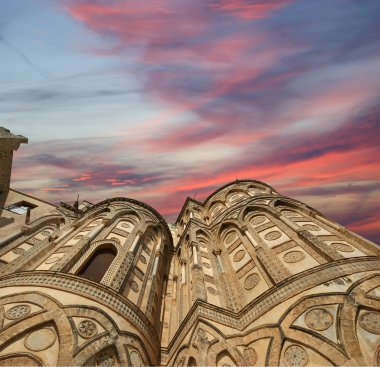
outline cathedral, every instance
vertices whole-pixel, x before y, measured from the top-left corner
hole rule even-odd
[[[145,203],[125,197],[108,198],[95,204],[87,202],[72,206],[63,203],[57,206],[10,188],[10,180],[13,152],[28,139],[0,127],[0,366],[7,366],[262,366],[380,366],[380,247],[336,223],[308,205],[282,195],[266,183],[248,179],[231,182],[219,188],[202,202],[187,198],[175,223],[167,223],[159,212]]]

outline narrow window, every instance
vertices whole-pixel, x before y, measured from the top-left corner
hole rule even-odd
[[[115,247],[107,247],[109,248],[104,248],[96,250],[90,257],[82,268],[79,272],[78,275],[88,279],[96,282],[100,282],[114,259],[117,253]]]

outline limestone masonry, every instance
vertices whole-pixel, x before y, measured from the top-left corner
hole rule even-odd
[[[56,206],[9,188],[13,151],[28,139],[0,127],[0,196],[2,213],[0,220],[0,366],[15,366],[256,366],[380,366],[380,247],[346,229],[307,205],[280,194],[267,184],[252,180],[234,181],[218,189],[203,202],[187,198],[175,224],[168,224],[157,211],[142,202],[122,197],[111,198],[95,204],[84,202],[77,207],[64,204]]]

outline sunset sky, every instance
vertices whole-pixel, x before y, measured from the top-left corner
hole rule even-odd
[[[29,144],[21,147],[14,155],[12,187],[54,203],[64,201],[72,204],[76,197],[96,203],[108,197],[122,196],[134,198],[150,204],[170,220],[174,220],[187,196],[201,200],[218,187],[232,180],[250,178],[266,182],[283,194],[305,202],[349,228],[380,244],[380,0],[151,0],[14,0],[1,2],[0,21],[0,125],[29,138]]]

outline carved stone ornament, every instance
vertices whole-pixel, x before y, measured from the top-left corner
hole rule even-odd
[[[114,357],[108,352],[102,352],[97,355],[95,359],[95,366],[103,367],[114,366],[116,365]]]
[[[229,233],[226,237],[224,242],[228,245],[229,244],[230,244],[237,239],[238,236],[237,235],[235,232],[231,232],[233,233]]]
[[[90,320],[84,320],[80,322],[77,329],[80,336],[86,339],[88,339],[95,336],[98,332],[96,324]]]
[[[207,287],[208,294],[209,293],[212,295],[216,295],[217,293],[217,292],[214,288],[210,287]]]
[[[336,242],[330,244],[330,247],[335,250],[341,252],[353,252],[356,250],[353,247],[347,244]]]
[[[305,254],[303,252],[299,251],[290,251],[285,254],[283,258],[286,263],[295,263],[300,261],[304,259],[305,258]]]
[[[142,255],[141,254],[139,258],[140,260],[143,264],[144,264],[148,263],[147,262],[146,258]]]
[[[258,282],[259,284],[260,279],[259,275],[255,273],[254,273],[247,276],[244,282],[244,287],[246,290],[250,290],[257,286]]]
[[[282,233],[278,231],[272,231],[268,233],[263,237],[267,240],[270,240],[271,241],[279,239],[282,235]]]
[[[238,251],[234,254],[233,259],[234,262],[238,262],[242,260],[244,257],[246,253],[244,250],[240,250]]]
[[[61,258],[57,256],[53,257],[55,256],[51,257],[44,262],[47,264],[51,264],[56,262]]]
[[[301,367],[305,366],[308,362],[309,359],[307,353],[304,348],[298,345],[290,345],[286,350],[284,354],[284,361],[286,366],[289,367]]]
[[[315,225],[309,224],[304,224],[302,227],[302,229],[312,231],[321,231],[321,228]]]
[[[246,361],[247,363],[248,361],[248,366],[253,366],[256,364],[258,357],[256,350],[252,347],[250,347],[245,349],[243,354]]]
[[[24,343],[25,347],[30,350],[33,351],[40,351],[45,350],[52,346],[55,342],[57,337],[55,333],[52,329],[48,328],[44,328],[32,332],[25,338]]]
[[[251,219],[250,222],[253,225],[258,225],[264,222],[265,222],[266,218],[267,217],[263,216],[259,215],[261,216],[256,216]]]
[[[322,331],[328,329],[333,323],[333,318],[332,314],[328,311],[322,308],[316,308],[307,312],[305,316],[305,322],[306,326],[310,328],[318,331]]]
[[[197,332],[198,336],[202,338],[206,338],[206,333],[204,329],[200,328],[199,328]]]
[[[29,314],[31,311],[30,305],[22,304],[21,305],[17,305],[11,308],[7,311],[6,310],[5,317],[8,319],[14,320],[22,318]]]
[[[13,249],[12,251],[14,254],[21,255],[25,253],[25,249],[24,249],[20,247]]]
[[[132,281],[130,284],[131,289],[135,292],[138,292],[139,291],[139,287],[137,283],[138,282]]]
[[[125,222],[123,223],[121,223],[121,227],[128,228],[130,228],[130,224]]]
[[[380,335],[380,313],[376,312],[365,312],[367,313],[362,314],[359,319],[360,326],[367,331],[373,334]]]
[[[288,210],[283,211],[281,213],[287,217],[299,217],[300,215],[299,213]]]

